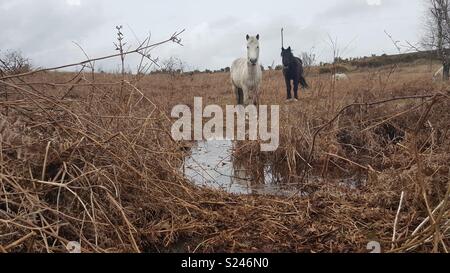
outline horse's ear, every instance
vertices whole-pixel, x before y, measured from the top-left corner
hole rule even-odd
[[[246,38],[247,42],[250,38],[250,37],[247,33]]]
[[[291,47],[289,45],[288,50],[291,51]]]
[[[256,39],[259,40],[260,39],[260,35],[258,34],[257,33]]]

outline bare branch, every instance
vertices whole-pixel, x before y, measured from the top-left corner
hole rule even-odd
[[[0,80],[5,80],[13,78],[17,78],[27,76],[38,73],[48,71],[56,70],[88,64],[90,62],[103,60],[122,56],[119,52],[118,54],[113,54],[105,56],[86,60],[81,62],[70,64],[55,67],[40,69],[24,73],[4,76],[0,78]],[[166,43],[171,42],[181,45],[181,39],[178,37],[186,30],[181,30],[183,31],[176,32],[169,38],[163,41],[146,46],[137,48],[123,53],[123,55],[127,55],[141,52],[147,49],[152,49]]]

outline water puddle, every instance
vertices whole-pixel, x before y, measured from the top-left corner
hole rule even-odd
[[[244,166],[234,159],[233,154],[234,146],[234,142],[230,140],[211,140],[198,142],[192,147],[190,155],[186,157],[182,171],[187,178],[198,186],[219,189],[236,194],[249,194],[272,195],[291,196],[295,195],[302,196],[307,195],[298,191],[294,185],[289,186],[282,182],[284,178],[273,172],[271,166]],[[343,187],[352,190],[357,189],[361,184],[360,179],[353,177],[354,178],[336,179],[331,179]],[[251,175],[255,173],[255,168],[261,168],[258,173],[262,173],[264,177],[257,179]],[[312,181],[324,179],[316,176],[308,178]],[[262,181],[257,184],[253,181]]]
[[[294,189],[289,189],[283,186],[278,183],[279,178],[272,174],[270,166],[265,166],[263,171],[264,175],[264,183],[251,183],[256,180],[252,176],[248,166],[245,167],[240,165],[234,160],[233,155],[234,143],[230,140],[212,140],[210,141],[203,141],[199,142],[192,148],[190,156],[185,159],[185,163],[183,168],[184,174],[189,180],[199,186],[209,187],[222,190],[236,194],[259,194],[282,195],[289,195],[296,194]]]

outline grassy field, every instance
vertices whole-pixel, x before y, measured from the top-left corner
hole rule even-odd
[[[204,98],[204,104],[232,105],[235,101],[227,73],[180,75],[158,74],[138,77],[105,74],[43,73],[0,81],[0,134],[0,252],[67,252],[66,245],[72,241],[80,242],[83,252],[366,252],[369,241],[379,241],[383,252],[447,252],[450,243],[449,180],[450,142],[449,138],[450,116],[449,85],[432,82],[432,72],[439,68],[423,64],[357,70],[349,73],[349,81],[332,82],[329,74],[318,74],[315,68],[306,76],[312,88],[302,92],[298,103],[286,103],[284,81],[280,71],[265,71],[262,87],[261,104],[279,104],[281,109],[280,131],[281,145],[275,153],[261,153],[257,142],[242,142],[235,153],[236,158],[251,166],[269,164],[284,180],[306,194],[302,197],[288,197],[264,195],[234,195],[221,191],[196,187],[184,178],[179,169],[191,143],[174,143],[170,134],[172,107],[178,104],[193,105],[195,95]],[[344,187],[340,181],[354,177],[366,183],[354,187]],[[254,167],[254,177],[261,177],[261,168]]]

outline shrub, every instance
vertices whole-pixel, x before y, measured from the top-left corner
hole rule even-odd
[[[17,74],[24,73],[28,72],[32,70],[31,60],[23,56],[21,52],[17,50],[9,50],[2,54],[0,52],[0,71],[1,71],[7,74]]]

